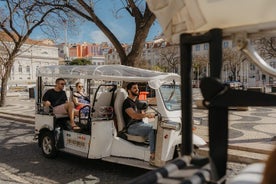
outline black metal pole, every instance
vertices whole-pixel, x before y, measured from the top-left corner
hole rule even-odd
[[[210,39],[209,44],[210,44],[209,49],[209,53],[210,71],[210,76],[219,79],[221,74],[222,64],[222,40],[222,30],[220,29],[213,29],[209,31],[210,35]]]
[[[37,112],[41,110],[42,98],[42,77],[40,77],[42,76],[38,77],[36,85],[36,92],[37,96],[36,99],[37,97],[36,101],[37,103],[36,106],[36,110]]]
[[[180,38],[181,40],[180,50],[181,62],[181,95],[182,123],[182,140],[181,151],[181,155],[191,155],[193,150],[192,131],[192,82],[191,84],[192,79],[191,75],[192,69],[192,46],[191,44],[186,42],[187,39],[188,41],[190,36],[192,35],[186,34],[182,34]]]
[[[182,123],[182,137],[181,154],[184,155],[191,155],[193,151],[192,128],[193,124],[192,115],[192,45],[207,42],[209,42],[211,36],[210,32],[206,32],[208,33],[202,35],[196,36],[189,34],[182,34],[180,37],[180,52],[181,64],[180,62],[181,70],[181,95]]]
[[[191,155],[193,146],[192,135],[192,87],[191,83],[192,79],[191,75],[192,69],[192,45],[197,44],[208,42],[210,45],[209,50],[210,72],[210,78],[220,78],[221,71],[222,65],[222,29],[213,29],[203,35],[195,36],[188,34],[182,34],[180,38],[181,71],[181,84],[182,116],[182,140],[181,155]],[[214,169],[217,174],[215,174],[215,180],[219,179],[225,175],[226,169],[227,156],[228,134],[228,111],[227,107],[214,107],[209,110],[209,131],[210,151],[210,155]]]
[[[210,107],[209,110],[209,146],[210,150],[209,152],[211,160],[211,164],[214,164],[214,168],[217,174],[213,179],[217,180],[225,176],[226,172],[227,157],[228,137],[228,107]],[[222,64],[222,30],[218,29],[210,30],[210,48],[209,52],[210,68],[210,77],[220,79]]]

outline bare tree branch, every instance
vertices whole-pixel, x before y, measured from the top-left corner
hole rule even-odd
[[[276,37],[262,37],[260,38],[255,40],[254,42],[257,46],[257,48],[259,51],[261,56],[266,60],[271,59],[276,57]]]
[[[162,49],[160,55],[161,59],[166,61],[165,62],[164,65],[168,67],[166,68],[165,66],[166,72],[175,72],[176,74],[178,67],[179,69],[180,60],[180,56],[178,50],[179,47],[178,47],[174,45],[169,45],[167,46],[160,49]]]
[[[246,56],[241,52],[233,48],[225,48],[223,52],[223,58],[224,64],[228,66],[227,68],[230,69],[231,75],[230,77],[231,79],[236,81],[238,78],[241,66],[242,63],[247,60]]]
[[[1,74],[1,97],[0,106],[5,106],[6,101],[7,85],[8,81],[11,71],[13,65],[15,61],[15,57],[21,52],[22,52],[21,48],[28,40],[33,31],[44,23],[46,18],[52,14],[56,13],[62,9],[58,7],[51,7],[40,6],[35,0],[34,2],[18,0],[5,0],[2,4],[4,7],[6,4],[6,8],[1,12],[0,27],[0,48],[1,56],[0,54]],[[4,6],[4,2],[6,3]],[[58,16],[55,17],[58,18]]]

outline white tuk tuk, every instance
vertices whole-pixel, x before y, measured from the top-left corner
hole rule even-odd
[[[128,82],[138,82],[140,87],[140,94],[139,99],[148,103],[148,111],[155,112],[156,116],[154,120],[148,119],[144,119],[145,122],[152,123],[156,132],[156,158],[155,162],[156,166],[164,166],[165,163],[175,158],[179,153],[179,146],[181,143],[181,115],[180,76],[173,73],[164,73],[119,65],[83,66],[54,66],[42,67],[38,70],[35,124],[35,136],[44,156],[50,158],[55,157],[58,151],[63,151],[91,159],[101,159],[107,161],[144,168],[152,168],[148,163],[150,156],[148,141],[143,137],[130,135],[123,131],[125,125],[122,114],[122,106],[123,102],[127,96],[127,92],[122,86]],[[88,117],[76,117],[75,122],[82,127],[82,131],[77,133],[71,130],[69,124],[69,118],[65,115],[54,114],[42,105],[42,99],[43,95],[49,88],[53,88],[55,79],[60,77],[64,78],[67,83],[65,89],[69,101],[72,100],[72,94],[76,82],[80,81],[84,84],[87,94],[91,101],[89,113]],[[194,134],[194,145],[199,146],[206,144],[202,139]]]

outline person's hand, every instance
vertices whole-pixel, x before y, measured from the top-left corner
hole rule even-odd
[[[50,107],[51,106],[51,102],[49,101],[45,101],[44,105],[47,107]]]
[[[148,113],[147,112],[146,117],[150,118],[154,118],[155,116],[155,114],[153,113]]]

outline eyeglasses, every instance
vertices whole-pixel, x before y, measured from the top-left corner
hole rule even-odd
[[[83,86],[78,86],[78,88],[83,88]]]

